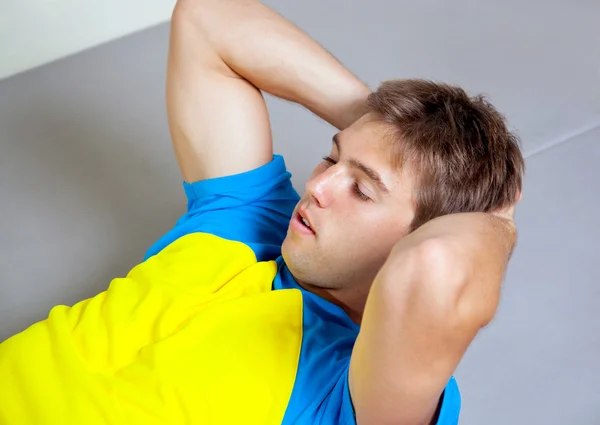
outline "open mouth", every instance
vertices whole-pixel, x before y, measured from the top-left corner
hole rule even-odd
[[[310,224],[308,222],[304,217],[300,216],[300,218],[302,222],[306,227],[310,228]]]
[[[294,227],[301,233],[314,235],[316,233],[315,232],[311,225],[309,221],[299,213],[296,213],[296,214],[294,218]]]

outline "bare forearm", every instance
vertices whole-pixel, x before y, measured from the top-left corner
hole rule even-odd
[[[347,127],[364,113],[364,101],[370,90],[328,52],[296,26],[266,6],[255,0],[180,0],[175,13],[183,14],[202,33],[216,52],[231,69],[260,89],[279,97],[301,104],[339,129]]]

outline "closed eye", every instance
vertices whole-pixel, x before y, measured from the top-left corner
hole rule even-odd
[[[332,157],[326,156],[322,158],[324,162],[326,162],[331,165],[335,165],[336,163],[336,161],[331,158]]]
[[[369,201],[372,199],[369,197],[361,191],[359,186],[357,182],[354,182],[353,185],[353,192],[354,194],[359,200],[364,201]]]
[[[361,190],[359,184],[355,181],[352,186],[352,191],[354,196],[360,200],[365,202],[368,201],[373,200],[363,192]],[[329,156],[326,156],[322,158],[324,162],[325,162],[330,166],[335,165],[337,162]]]

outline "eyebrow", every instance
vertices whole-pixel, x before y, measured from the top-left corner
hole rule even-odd
[[[386,194],[391,193],[384,183],[380,175],[373,169],[367,166],[358,159],[351,158],[347,161],[351,166],[358,169],[368,176],[367,177],[375,183],[380,190]],[[332,137],[333,144],[337,147],[338,151],[341,156],[341,148],[340,143],[339,132]]]

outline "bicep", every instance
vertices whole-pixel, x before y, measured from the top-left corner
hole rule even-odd
[[[218,178],[183,184],[188,201],[188,211],[171,230],[156,242],[148,251],[145,258],[155,255],[168,245],[184,235],[197,232],[208,233],[227,239],[243,242],[252,248],[260,261],[274,259],[279,255],[281,244],[286,235],[290,217],[299,197],[291,182],[291,175],[287,170],[283,157],[276,155],[266,165],[244,173]]]
[[[359,425],[366,425],[374,423],[421,424],[431,420],[436,409],[440,396],[467,348],[479,329],[477,322],[457,312],[454,296],[447,291],[439,291],[444,286],[417,271],[424,268],[421,254],[416,254],[393,264],[386,263],[371,288],[359,335],[353,351],[350,369],[350,387]]]
[[[186,15],[187,9],[176,9],[172,18],[167,77],[167,109],[170,129],[175,151],[184,180],[191,182],[240,173],[262,166],[272,159],[272,148],[270,126],[265,101],[258,89],[230,69],[210,46],[202,32]]]

